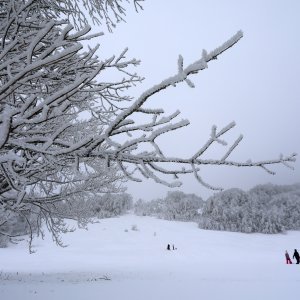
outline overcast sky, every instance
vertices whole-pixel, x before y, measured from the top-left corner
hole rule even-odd
[[[159,140],[166,154],[187,157],[197,151],[206,141],[214,124],[221,128],[234,120],[238,124],[227,137],[229,143],[243,133],[244,139],[230,158],[240,161],[278,158],[280,153],[288,155],[295,152],[300,154],[300,141],[299,137],[300,115],[300,1],[296,0],[219,0],[211,1],[189,0],[182,1],[166,0],[145,0],[144,10],[137,14],[132,10],[128,10],[126,23],[120,23],[113,34],[108,34],[100,39],[103,54],[107,56],[113,53],[120,53],[125,47],[129,47],[128,57],[134,57],[143,61],[136,71],[147,79],[134,91],[136,95],[167,77],[176,74],[178,54],[182,55],[187,65],[200,57],[203,48],[209,51],[220,45],[241,29],[245,34],[240,42],[209,65],[208,69],[191,78],[197,87],[193,90],[185,84],[169,89],[152,99],[146,106],[156,108],[163,108],[168,112],[181,111],[181,118],[190,119],[191,125]],[[202,178],[211,184],[226,188],[237,187],[246,190],[257,184],[269,183],[282,184],[291,184],[300,181],[300,162],[298,157],[294,172],[281,165],[272,168],[278,175],[272,176],[260,169],[238,168],[202,168]],[[142,183],[128,183],[128,191],[136,198],[150,199],[164,196],[169,189],[146,180]],[[181,190],[187,193],[194,193],[206,198],[213,193],[203,187],[191,176],[185,176]],[[226,151],[225,147],[217,146],[210,154],[211,158],[221,158]]]

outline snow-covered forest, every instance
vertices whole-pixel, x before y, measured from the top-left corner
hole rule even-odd
[[[81,225],[85,226],[92,220],[94,221],[124,215],[132,211],[139,216],[149,216],[172,221],[178,221],[197,222],[200,229],[216,230],[249,233],[253,233],[257,232],[261,233],[270,234],[284,232],[288,230],[300,230],[300,183],[291,185],[276,185],[270,184],[258,185],[247,191],[235,188],[219,192],[205,200],[194,194],[186,194],[180,191],[170,191],[164,198],[147,201],[140,199],[134,203],[131,195],[126,193],[114,194],[107,194],[82,201],[82,199],[74,199],[71,204],[67,202],[60,202],[57,206],[57,210],[63,214],[69,219],[77,219],[86,220],[86,224],[82,221]],[[20,235],[25,235],[28,230],[25,218],[19,217],[10,218],[7,223],[2,227],[9,226],[13,226],[14,232]],[[0,247],[7,247],[9,244],[9,239],[4,235],[0,237]],[[37,228],[32,228],[34,234],[38,233]],[[34,214],[29,218],[34,219]]]
[[[278,186],[270,184],[258,185],[247,192],[237,189],[232,189],[221,192],[209,198],[205,203],[199,222],[199,227],[204,229],[219,230],[223,230],[249,233],[253,232],[270,233],[276,233],[288,230],[300,230],[300,184],[282,186]]]
[[[204,229],[251,233],[255,232],[268,233],[277,233],[289,230],[300,230],[300,184],[288,185],[281,185],[265,184],[263,185],[257,185],[247,192],[236,188],[227,190],[217,193],[204,201],[198,196],[191,194],[185,194],[181,192],[169,192],[165,198],[148,201],[144,201],[140,200],[135,203],[134,210],[137,215],[144,216],[153,216],[168,220],[194,221],[198,223],[200,228]]]

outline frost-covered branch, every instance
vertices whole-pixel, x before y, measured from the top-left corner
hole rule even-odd
[[[0,8],[0,164],[0,229],[10,237],[14,236],[15,229],[11,227],[12,220],[21,218],[30,235],[44,219],[56,242],[60,244],[58,232],[64,232],[63,214],[56,213],[56,204],[65,201],[71,201],[75,198],[88,198],[98,193],[111,193],[123,191],[122,185],[124,177],[114,162],[108,170],[103,165],[103,161],[92,158],[80,158],[74,153],[58,156],[58,150],[69,148],[80,141],[80,148],[85,147],[93,139],[92,135],[103,131],[103,126],[122,109],[117,103],[127,102],[132,99],[123,92],[143,79],[131,69],[140,63],[135,59],[126,59],[127,48],[121,53],[101,60],[96,54],[100,46],[83,50],[82,41],[101,36],[102,33],[89,35],[90,26],[79,21],[80,31],[74,31],[73,26],[62,19],[59,15],[76,15],[76,11],[70,10],[73,3],[80,12],[80,7],[73,1],[68,2],[39,0],[31,1],[1,1]],[[111,82],[104,79],[107,73],[115,75],[115,80]],[[115,5],[118,1],[112,1],[104,10]],[[85,223],[85,219],[78,215],[77,221]],[[64,5],[69,11],[63,10],[62,6],[54,8],[55,5]],[[94,1],[102,5],[106,1]],[[23,235],[24,231],[18,233]]]
[[[236,44],[243,36],[241,30],[220,46],[210,52],[203,50],[198,60],[185,66],[183,57],[179,55],[176,73],[148,89],[135,100],[129,95],[127,90],[143,80],[133,70],[140,62],[135,59],[127,59],[128,49],[108,58],[99,59],[100,46],[85,49],[81,42],[103,34],[89,35],[90,25],[83,26],[87,21],[78,1],[54,1],[42,0],[28,1],[15,0],[1,2],[0,23],[0,218],[0,229],[17,216],[21,218],[31,234],[34,230],[41,232],[41,223],[45,222],[57,243],[61,244],[58,233],[65,230],[62,213],[57,210],[58,205],[64,201],[71,204],[74,200],[91,198],[98,194],[122,191],[122,183],[125,179],[141,181],[141,176],[171,187],[180,186],[179,176],[192,173],[198,182],[208,188],[217,189],[202,179],[201,165],[223,165],[235,167],[259,167],[271,174],[270,165],[281,164],[290,168],[297,155],[281,156],[277,159],[254,162],[237,162],[229,158],[242,140],[242,135],[231,145],[227,146],[224,135],[235,126],[234,121],[220,130],[213,126],[208,141],[189,158],[170,157],[159,143],[159,138],[189,125],[189,120],[179,118],[179,110],[167,116],[163,109],[146,106],[154,95],[183,82],[194,88],[191,77],[208,67],[209,63]],[[113,26],[113,20],[121,20],[125,13],[120,0],[81,0],[96,22],[106,20],[108,26]],[[222,158],[203,158],[213,144],[227,147]],[[62,16],[76,19],[79,26],[69,24]],[[6,228],[6,233],[12,237],[13,233]],[[82,224],[87,220],[81,216]],[[139,1],[132,1],[138,6]]]
[[[240,40],[243,34],[240,31],[222,45],[209,53],[203,49],[202,58],[184,68],[182,56],[179,56],[178,65],[178,73],[164,80],[159,84],[154,86],[146,91],[130,106],[119,114],[109,125],[102,135],[96,136],[93,140],[80,155],[86,155],[100,157],[105,157],[109,161],[122,161],[122,167],[124,162],[135,167],[136,171],[141,173],[146,178],[151,178],[155,181],[169,186],[173,184],[179,186],[180,182],[169,183],[159,178],[158,174],[173,174],[177,180],[179,174],[183,174],[193,172],[197,180],[206,187],[212,189],[222,189],[213,187],[209,184],[204,182],[199,174],[200,170],[194,166],[209,165],[222,165],[238,167],[259,167],[271,174],[275,173],[267,168],[269,165],[278,164],[282,164],[286,166],[290,162],[294,162],[296,158],[295,154],[277,159],[253,162],[237,162],[228,159],[229,157],[243,139],[241,134],[220,159],[204,159],[202,158],[214,142],[227,147],[227,142],[221,137],[235,126],[235,122],[232,122],[217,132],[217,127],[213,125],[210,137],[204,145],[190,158],[169,157],[163,153],[156,141],[156,138],[173,130],[176,130],[190,124],[187,120],[178,121],[174,124],[169,122],[174,119],[179,115],[179,110],[172,115],[165,117],[162,109],[156,110],[142,107],[153,95],[167,88],[175,85],[181,82],[187,82],[189,86],[194,87],[189,78],[189,76],[207,68],[209,62],[215,59],[226,50],[230,48]],[[152,121],[144,124],[137,124],[133,121],[135,113],[141,113],[145,115],[153,115]],[[125,133],[132,138],[122,143],[113,143],[111,138]],[[185,165],[182,171],[168,169],[171,163],[179,165]],[[95,150],[98,146],[108,144],[110,149],[103,155],[102,151]],[[149,151],[138,152],[141,146],[147,144],[149,147]],[[137,137],[131,136],[138,131],[142,133]],[[160,164],[154,168],[152,163]],[[148,171],[152,168],[156,173]]]

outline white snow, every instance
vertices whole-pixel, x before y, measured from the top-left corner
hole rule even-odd
[[[291,256],[295,248],[299,249],[300,233],[291,231],[286,234],[269,235],[259,234],[247,234],[200,230],[195,223],[174,222],[130,215],[126,215],[118,218],[104,219],[98,224],[89,225],[88,231],[78,230],[63,237],[69,246],[65,248],[56,247],[49,236],[44,240],[36,240],[34,244],[36,253],[29,255],[25,242],[0,250],[0,300],[55,299],[106,299],[156,300],[163,299],[204,299],[257,300],[296,299],[299,293],[300,265],[285,265],[284,251],[288,250]],[[177,250],[167,251],[166,247],[168,243],[176,245]],[[132,230],[134,224],[138,230]]]

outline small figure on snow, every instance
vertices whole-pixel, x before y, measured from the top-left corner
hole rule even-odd
[[[295,248],[293,258],[297,259],[296,260],[296,264],[299,264],[300,258],[300,257],[298,252]]]
[[[177,250],[177,249],[174,244],[172,246],[173,250]]]
[[[167,244],[167,250],[171,250],[170,245],[171,244]]]
[[[286,259],[286,264],[292,264],[292,262],[288,253],[286,249],[285,255]]]

